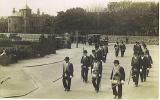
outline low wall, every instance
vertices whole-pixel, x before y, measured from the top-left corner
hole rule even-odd
[[[159,37],[157,36],[115,36],[111,35],[113,36],[109,35],[108,38],[110,43],[113,43],[117,41],[119,42],[122,41],[126,42],[126,38],[128,38],[128,43],[130,44],[134,44],[136,41],[141,43],[143,40],[146,44],[155,45],[159,45]]]

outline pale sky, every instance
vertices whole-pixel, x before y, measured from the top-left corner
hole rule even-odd
[[[123,0],[27,0],[28,7],[29,6],[32,10],[32,11],[36,13],[38,7],[39,9],[40,7],[41,12],[43,11],[44,13],[52,15],[56,15],[58,11],[65,11],[67,9],[75,7],[89,8],[92,7],[107,7],[108,2],[125,1]],[[14,9],[15,7],[17,11],[18,10],[22,8],[24,8],[25,4],[26,4],[26,0],[0,0],[0,16],[7,16],[11,15],[13,7]],[[146,1],[152,1],[159,2],[159,0],[124,0],[127,1],[143,1],[141,2]]]

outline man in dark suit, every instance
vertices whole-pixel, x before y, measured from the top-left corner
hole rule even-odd
[[[92,75],[92,83],[94,87],[96,92],[98,93],[99,92],[99,88],[101,80],[100,67],[100,62],[96,59],[95,58],[93,62]]]
[[[122,97],[122,84],[124,84],[125,78],[125,73],[124,68],[119,65],[119,60],[114,60],[114,67],[113,67],[110,79],[112,84],[112,87],[114,98],[117,98],[118,95],[118,99],[121,99]],[[116,88],[118,87],[118,92]]]
[[[99,47],[99,45],[96,45],[95,48],[95,58],[99,61],[100,65],[100,73],[102,76],[103,65],[102,67],[103,56],[103,52]]]
[[[90,65],[90,59],[88,55],[87,54],[87,50],[84,50],[83,53],[83,55],[81,59],[81,65],[82,63],[81,68],[81,75],[83,79],[83,82],[87,82],[88,80],[88,72],[89,68],[88,68]]]
[[[90,56],[90,60],[91,72],[92,73],[93,64],[95,59],[95,50],[92,50],[92,54],[90,54],[89,58]]]
[[[70,91],[71,82],[72,76],[73,78],[73,73],[74,69],[73,68],[73,64],[69,62],[69,57],[65,57],[64,61],[65,59],[65,63],[63,63],[63,73],[62,77],[64,78],[62,78],[64,89],[65,87],[65,91]]]
[[[115,52],[115,57],[118,57],[119,53],[119,43],[117,41],[115,45],[114,44]]]
[[[142,52],[142,49],[140,43],[138,42],[137,41],[133,48],[134,53],[137,53],[139,56]]]
[[[104,48],[104,62],[106,62],[106,60],[108,52],[108,43],[105,43]]]
[[[137,88],[139,79],[140,68],[140,64],[139,57],[137,53],[134,53],[133,57],[132,58],[131,63],[132,69],[131,67],[132,73],[133,82],[135,82],[135,85]]]
[[[121,57],[124,57],[124,53],[126,49],[126,47],[124,43],[123,44],[123,40],[120,45]]]
[[[142,52],[140,58],[140,72],[141,82],[145,82],[146,80],[147,73],[147,69],[149,65],[148,58],[144,56],[144,52]]]

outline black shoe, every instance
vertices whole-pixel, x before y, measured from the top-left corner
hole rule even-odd
[[[115,95],[114,98],[115,100],[117,97],[117,95]]]
[[[67,89],[68,93],[70,90],[71,89]]]
[[[123,97],[118,97],[118,99],[121,99]]]

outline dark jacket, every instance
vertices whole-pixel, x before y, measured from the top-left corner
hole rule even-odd
[[[121,44],[120,46],[120,50],[123,51],[127,50],[126,49],[126,48],[125,44]]]
[[[108,51],[108,46],[106,46],[104,47],[105,55],[107,55]]]
[[[82,66],[84,66],[89,67],[90,65],[90,60],[89,56],[83,57],[85,56],[82,56],[81,61]]]
[[[125,73],[124,68],[120,66],[119,70],[120,78],[120,82],[121,80],[125,81]],[[110,78],[112,80],[114,76],[113,75],[113,70],[115,69],[112,69],[112,72]]]
[[[119,44],[116,44],[114,45],[115,51],[119,51],[119,47],[120,49]]]
[[[99,60],[103,60],[103,55],[104,57],[103,53],[104,55],[104,51],[100,49],[98,49],[97,51],[96,49],[95,56],[97,59],[97,60],[101,61]]]
[[[149,67],[149,61],[147,57],[144,57],[143,60],[140,56],[140,67],[141,69],[145,69]]]
[[[91,54],[89,57],[90,61],[90,65],[94,65],[93,64],[95,57],[95,56]]]
[[[65,69],[65,65],[63,63],[63,78],[66,74],[66,78],[67,77],[73,76],[74,69],[73,68],[73,64],[69,62],[67,68],[66,66],[66,71]]]
[[[138,54],[142,53],[142,50],[141,45],[134,45],[133,49],[134,53],[138,53]]]
[[[131,62],[132,70],[135,69],[139,70],[140,68],[140,58],[138,56],[136,60],[133,56]]]

